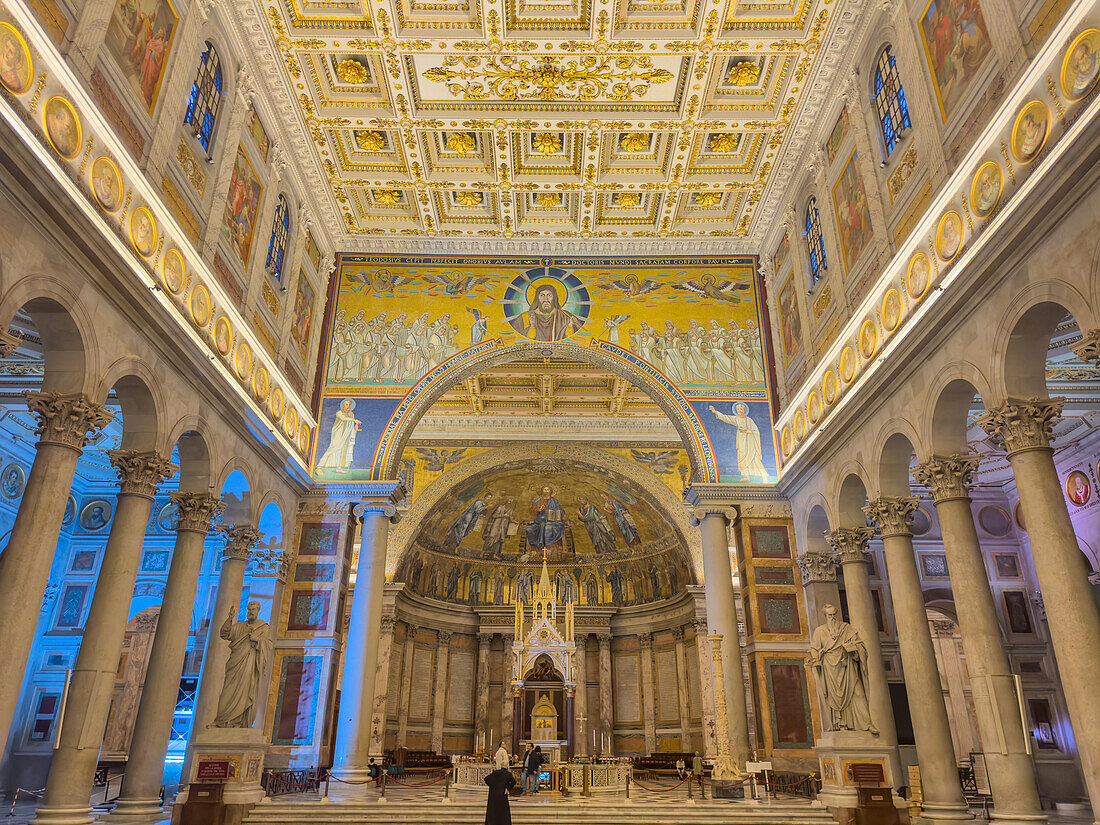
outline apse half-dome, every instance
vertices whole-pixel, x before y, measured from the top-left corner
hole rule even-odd
[[[683,537],[651,496],[634,481],[606,469],[551,457],[536,457],[506,464],[454,486],[424,518],[393,579],[407,584],[411,591],[429,598],[475,606],[529,601],[545,557],[559,601],[573,601],[579,606],[621,606],[669,599],[694,580]]]

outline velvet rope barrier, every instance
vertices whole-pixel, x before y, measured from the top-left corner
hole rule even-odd
[[[440,777],[425,783],[406,783],[399,780],[393,775],[388,776],[387,781],[391,781],[404,787],[413,788],[423,788],[438,784],[446,780],[449,772],[444,772]]]
[[[650,788],[644,785],[635,778],[631,776],[631,781],[636,785],[646,791],[656,793],[662,793],[674,790],[680,787],[692,777],[686,777],[674,785],[663,788]]]

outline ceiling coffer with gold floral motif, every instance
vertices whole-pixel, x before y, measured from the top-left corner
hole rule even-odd
[[[781,157],[788,142],[809,139],[794,117],[817,117],[819,102],[804,99],[810,89],[833,86],[836,62],[821,57],[847,48],[855,29],[850,0],[797,0],[746,4],[727,0],[712,5],[694,0],[507,0],[485,4],[464,0],[378,0],[369,4],[296,0],[236,0],[267,28],[251,38],[260,73],[293,101],[310,145],[300,150],[304,162],[312,149],[317,179],[331,191],[327,223],[333,235],[560,237],[750,236],[764,228],[757,216],[774,214],[777,198],[772,182],[787,180]]]

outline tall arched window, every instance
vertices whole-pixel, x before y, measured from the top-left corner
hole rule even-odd
[[[807,244],[809,263],[809,271],[811,289],[823,277],[827,269],[827,264],[816,199],[811,197],[806,207],[804,233]]]
[[[290,230],[289,208],[285,197],[280,194],[274,215],[266,262],[266,267],[270,275],[277,281],[281,281],[285,256]]]
[[[879,54],[874,77],[874,97],[880,129],[887,156],[892,153],[905,129],[911,128],[911,124],[904,89],[901,83],[895,59],[888,44]]]
[[[191,125],[194,134],[208,154],[223,92],[222,71],[218,54],[211,42],[207,42],[189,98],[184,123]]]

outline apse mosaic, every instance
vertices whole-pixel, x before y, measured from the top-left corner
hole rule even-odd
[[[715,481],[750,483],[773,483],[778,475],[773,434],[770,354],[755,256],[708,259],[599,260],[414,258],[340,255],[326,329],[320,413],[321,428],[313,463],[316,481],[346,483],[381,476],[380,450],[401,425],[415,395],[453,387],[463,364],[502,348],[534,344],[567,344],[586,349],[622,365],[620,374],[632,381],[653,380],[681,405],[682,431],[697,432],[702,451],[713,461]],[[638,458],[680,475],[678,457],[653,455]],[[405,452],[397,462],[408,474],[411,457]],[[585,350],[576,350],[577,360],[585,360]]]
[[[420,524],[411,550],[399,563],[394,580],[407,582],[418,593],[435,598],[472,604],[505,604],[529,601],[539,566],[545,558],[560,602],[620,605],[670,598],[692,579],[681,536],[635,482],[608,471],[549,456],[506,464],[489,473],[479,474],[452,488]]]

